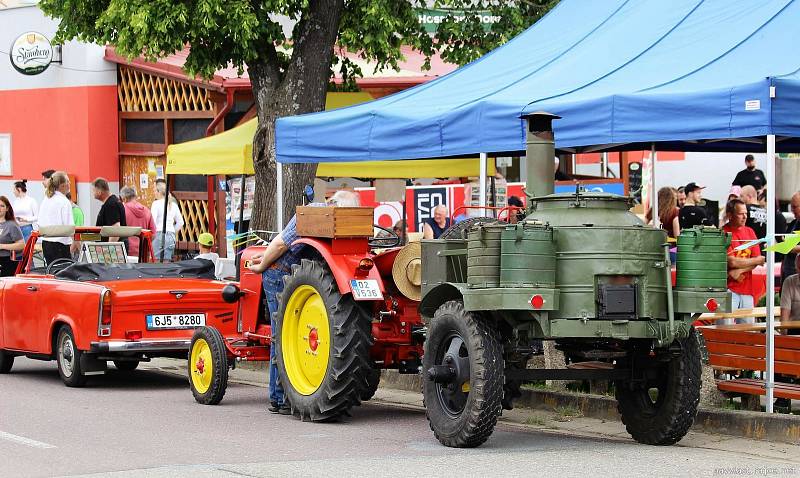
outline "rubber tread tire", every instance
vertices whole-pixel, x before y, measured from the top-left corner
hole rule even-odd
[[[361,404],[361,397],[367,392],[368,376],[373,368],[369,353],[373,342],[371,335],[371,317],[351,296],[341,294],[331,272],[325,263],[316,260],[302,259],[300,264],[293,265],[291,273],[284,277],[284,291],[278,295],[279,306],[276,316],[277,333],[273,332],[273,344],[276,348],[276,356],[280,380],[293,414],[304,421],[331,421],[348,414],[350,409]],[[328,367],[320,387],[310,395],[302,395],[291,385],[282,359],[281,336],[286,304],[284,297],[290,297],[296,289],[303,285],[312,286],[320,295],[326,307],[330,329],[331,341]]]
[[[437,393],[435,383],[423,376],[423,398],[430,427],[439,442],[447,447],[468,448],[477,447],[486,441],[492,433],[502,410],[501,404],[504,394],[504,361],[499,333],[491,322],[475,314],[465,311],[460,301],[448,301],[438,308],[431,322],[424,347],[423,366],[423,374],[434,365],[439,347],[444,346],[442,342],[446,336],[452,332],[458,333],[467,347],[470,359],[470,391],[464,410],[458,418],[453,419],[442,409]]]
[[[77,349],[73,332],[69,326],[65,325],[58,330],[56,344],[56,357],[58,372],[64,384],[68,387],[73,387],[77,388],[85,386],[88,379],[83,373],[81,367],[81,357],[83,352]],[[73,372],[71,376],[67,377],[62,369],[61,360],[59,356],[60,343],[65,335],[69,336],[72,343],[74,358]]]
[[[10,373],[14,363],[15,357],[12,355],[0,349],[0,374],[6,374]]]
[[[700,400],[701,378],[702,370],[699,343],[696,337],[697,331],[692,327],[688,338],[677,339],[682,351],[681,355],[672,359],[665,369],[667,384],[667,399],[657,408],[653,406],[646,389],[629,390],[626,381],[618,381],[615,385],[619,412],[628,432],[636,442],[652,445],[673,445],[682,439],[692,426]]]
[[[204,405],[216,405],[220,403],[225,395],[228,383],[229,366],[228,362],[226,346],[222,334],[214,327],[205,326],[197,328],[194,332],[192,337],[187,359],[189,384],[194,397],[197,402]],[[208,390],[204,393],[199,392],[194,386],[191,375],[192,372],[191,355],[195,342],[203,338],[209,346],[211,352],[213,372],[211,383]]]
[[[367,386],[362,392],[360,396],[362,402],[370,400],[376,392],[379,386],[381,375],[381,369],[374,368],[368,372],[367,377]]]
[[[137,369],[140,363],[139,361],[117,361],[113,361],[116,368],[120,371],[127,372],[131,372]]]
[[[438,239],[467,239],[467,232],[474,224],[504,224],[507,222],[489,217],[474,217],[459,222],[452,225],[441,234]]]

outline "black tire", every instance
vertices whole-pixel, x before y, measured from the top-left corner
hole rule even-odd
[[[489,217],[475,217],[464,220],[452,225],[439,236],[439,239],[467,239],[468,230],[474,225],[479,224],[483,224],[506,223],[504,221]]]
[[[677,340],[673,347],[678,346],[681,350],[676,356],[655,365],[656,373],[645,384],[635,385],[628,381],[617,381],[615,385],[619,412],[629,434],[638,442],[651,445],[673,445],[684,437],[690,428],[696,415],[700,399],[701,377],[701,356],[695,330],[692,326],[689,337]],[[639,354],[636,361],[646,360],[647,354]],[[629,359],[620,363],[627,364]]]
[[[367,387],[368,377],[373,368],[369,355],[371,344],[371,316],[348,295],[342,296],[332,275],[324,263],[303,258],[299,265],[293,265],[291,274],[285,277],[284,291],[278,296],[279,306],[276,316],[277,334],[273,334],[280,380],[293,413],[303,420],[320,421],[334,420],[347,413],[351,407],[359,405]],[[297,320],[292,309],[287,312],[287,305],[303,293],[301,286],[311,286],[315,297],[321,298],[327,317],[327,325],[323,322],[318,326],[329,328],[321,332],[329,337],[327,363],[319,384],[303,384],[295,367],[291,375],[287,369],[295,366],[291,353],[299,353],[296,336],[292,347],[284,347],[283,340],[290,340],[293,323]],[[287,357],[291,360],[287,366]]]
[[[13,366],[15,357],[7,352],[0,350],[0,374],[5,374],[10,373]]]
[[[116,368],[121,371],[130,372],[136,370],[140,363],[139,361],[121,361],[115,360],[113,362]]]
[[[460,301],[449,301],[440,306],[431,322],[424,347],[423,366],[423,397],[429,424],[437,439],[445,446],[466,448],[479,446],[486,441],[491,434],[502,411],[501,403],[504,393],[504,362],[499,335],[493,324],[476,314],[466,312]],[[431,376],[436,366],[449,368],[455,372],[446,383],[436,383]]]
[[[74,334],[69,326],[64,325],[58,332],[56,342],[56,358],[59,374],[64,384],[69,387],[82,387],[87,383],[87,378],[83,373],[81,365],[81,357],[84,353],[78,349],[75,343]]]
[[[362,392],[360,396],[362,402],[370,400],[374,396],[379,386],[381,375],[381,370],[376,368],[372,368],[367,374],[367,383],[366,387]]]
[[[188,358],[188,371],[190,387],[196,401],[201,404],[208,405],[215,405],[220,403],[224,396],[227,388],[229,367],[224,339],[219,331],[213,327],[198,327],[192,337]],[[211,371],[206,370],[210,359]]]

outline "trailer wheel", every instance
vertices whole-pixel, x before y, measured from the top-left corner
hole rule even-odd
[[[305,259],[292,268],[292,273],[286,277],[284,290],[279,296],[279,306],[276,316],[276,326],[280,332],[274,339],[281,384],[294,413],[303,420],[324,421],[335,419],[348,412],[352,406],[359,405],[367,387],[367,379],[372,369],[369,353],[371,342],[371,318],[350,296],[341,295],[331,273],[323,263]]]
[[[379,386],[381,375],[381,370],[376,368],[372,368],[367,374],[367,386],[362,392],[360,396],[362,402],[370,400],[376,392]]]
[[[56,344],[57,356],[56,358],[58,367],[59,374],[64,384],[69,387],[82,387],[87,383],[87,378],[83,373],[81,365],[81,357],[83,352],[78,349],[75,343],[74,334],[69,326],[65,325],[58,332]]]
[[[113,362],[115,366],[118,370],[126,372],[130,372],[136,370],[140,363],[138,360],[134,361],[115,360]]]
[[[619,412],[629,434],[638,442],[651,445],[673,445],[683,438],[691,426],[696,415],[700,399],[701,377],[701,359],[696,330],[692,327],[689,337],[675,340],[681,351],[669,360],[654,365],[655,370],[648,377],[644,384],[635,384],[628,381],[617,381],[615,385]]]
[[[501,401],[503,397],[504,373],[504,361],[498,332],[490,322],[476,314],[466,312],[460,301],[449,301],[440,306],[431,322],[424,348],[423,365],[423,395],[427,418],[436,438],[445,446],[466,448],[478,446],[487,440],[502,412]]]
[[[0,350],[0,374],[6,374],[10,372],[12,368],[14,361],[15,357],[4,350]]]
[[[197,402],[206,405],[216,405],[222,400],[225,394],[228,382],[228,363],[226,349],[222,335],[215,327],[201,327],[196,329],[192,337],[189,355],[188,369],[190,386],[194,397]]]

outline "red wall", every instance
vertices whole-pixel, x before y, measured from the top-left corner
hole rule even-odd
[[[119,181],[118,147],[117,95],[116,85],[104,86],[93,86],[0,91],[0,132],[12,134],[12,176],[5,176],[1,179],[39,179],[41,171],[48,169],[64,170],[77,176],[78,182],[88,182],[100,175],[112,181]]]

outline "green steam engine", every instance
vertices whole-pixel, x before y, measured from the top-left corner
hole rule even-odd
[[[423,391],[429,424],[441,444],[458,447],[478,446],[489,437],[503,408],[511,408],[521,383],[542,380],[613,380],[620,415],[633,439],[645,444],[673,445],[687,433],[697,412],[701,380],[701,358],[699,340],[692,324],[700,313],[730,310],[730,296],[726,289],[726,248],[731,238],[716,228],[701,228],[685,231],[678,240],[677,278],[674,288],[666,232],[643,224],[630,210],[631,198],[604,193],[588,193],[577,188],[574,193],[553,194],[554,156],[552,121],[558,117],[543,112],[526,116],[529,210],[525,219],[514,225],[480,218],[458,224],[439,239],[422,241],[422,300],[419,308],[428,325],[423,362]],[[555,348],[564,353],[567,368],[527,368],[531,357],[542,353],[543,341],[553,341]]]

